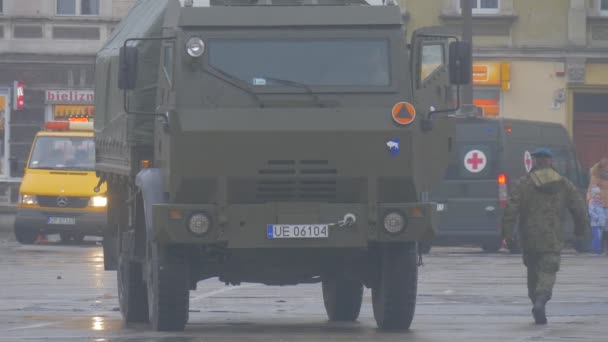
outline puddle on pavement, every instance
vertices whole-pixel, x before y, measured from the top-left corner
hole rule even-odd
[[[76,318],[41,315],[37,315],[33,316],[26,316],[25,319],[33,321],[37,321],[43,323],[49,323],[47,328],[60,329],[74,329],[101,332],[118,331],[123,330],[124,326],[122,319],[118,318],[110,318],[102,315],[96,316],[91,316]]]

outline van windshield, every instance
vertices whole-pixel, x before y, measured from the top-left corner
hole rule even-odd
[[[390,82],[389,55],[389,45],[387,39],[366,39],[358,38],[356,39],[238,39],[211,39],[208,43],[210,66],[218,70],[257,88],[284,85],[272,80],[283,80],[310,86],[388,86]]]
[[[497,178],[498,162],[498,150],[496,142],[473,141],[455,141],[453,151],[445,178],[449,180],[486,180]]]
[[[81,137],[40,136],[36,138],[28,168],[33,169],[68,170],[78,170],[93,171],[95,164],[95,147],[93,138]]]

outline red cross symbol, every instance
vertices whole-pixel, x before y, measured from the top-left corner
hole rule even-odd
[[[529,151],[525,151],[524,156],[524,162],[526,171],[528,172],[531,170],[532,166],[532,160],[531,155]]]
[[[467,170],[474,173],[481,172],[485,168],[487,161],[485,154],[481,151],[477,150],[473,150],[468,152],[465,156],[465,166]]]
[[[479,166],[485,162],[485,159],[479,157],[477,153],[473,153],[472,156],[472,158],[467,159],[467,164],[468,162],[471,166],[472,165],[473,170],[477,170]]]

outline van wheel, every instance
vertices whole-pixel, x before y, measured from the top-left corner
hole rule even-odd
[[[322,282],[322,289],[325,308],[330,321],[355,321],[359,316],[363,295],[363,284],[358,280],[347,277],[343,274],[337,274],[323,277]]]
[[[402,243],[386,244],[380,247],[379,270],[379,278],[372,288],[372,300],[374,315],[376,321],[379,328],[384,330],[405,329],[409,329],[414,316],[417,292],[417,277],[418,273],[416,246],[416,242]]]
[[[186,258],[178,251],[174,251],[162,247],[155,243],[149,243],[148,248],[147,259],[148,265],[147,292],[149,308],[149,320],[154,330],[159,331],[183,331],[188,320],[189,310],[189,292],[190,288],[189,275],[189,267]]]
[[[499,241],[493,241],[484,243],[481,247],[484,252],[487,253],[495,253],[499,251],[502,245],[502,241],[498,240]]]
[[[148,304],[146,290],[146,286],[143,280],[142,269],[141,264],[130,261],[127,257],[121,255],[118,259],[118,270],[117,275],[119,304],[123,319],[126,323],[143,322],[148,322]]]
[[[15,238],[19,243],[28,245],[34,243],[38,237],[38,235],[39,235],[37,230],[32,228],[21,227],[15,226],[14,229]]]

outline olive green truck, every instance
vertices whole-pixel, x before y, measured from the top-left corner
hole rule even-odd
[[[139,0],[98,54],[96,62],[96,171],[108,189],[108,227],[103,239],[105,269],[117,271],[120,310],[126,322],[149,322],[155,331],[184,330],[189,315],[189,291],[195,289],[199,281],[215,277],[230,286],[248,282],[282,286],[320,282],[326,311],[330,321],[355,321],[359,316],[364,287],[371,288],[375,321],[381,329],[408,329],[413,319],[417,292],[417,242],[432,239],[437,222],[436,204],[425,202],[425,195],[443,176],[449,157],[453,124],[444,112],[454,109],[454,89],[470,80],[470,46],[452,37],[415,32],[408,45],[402,11],[393,4],[370,5],[358,0],[246,0]]]

